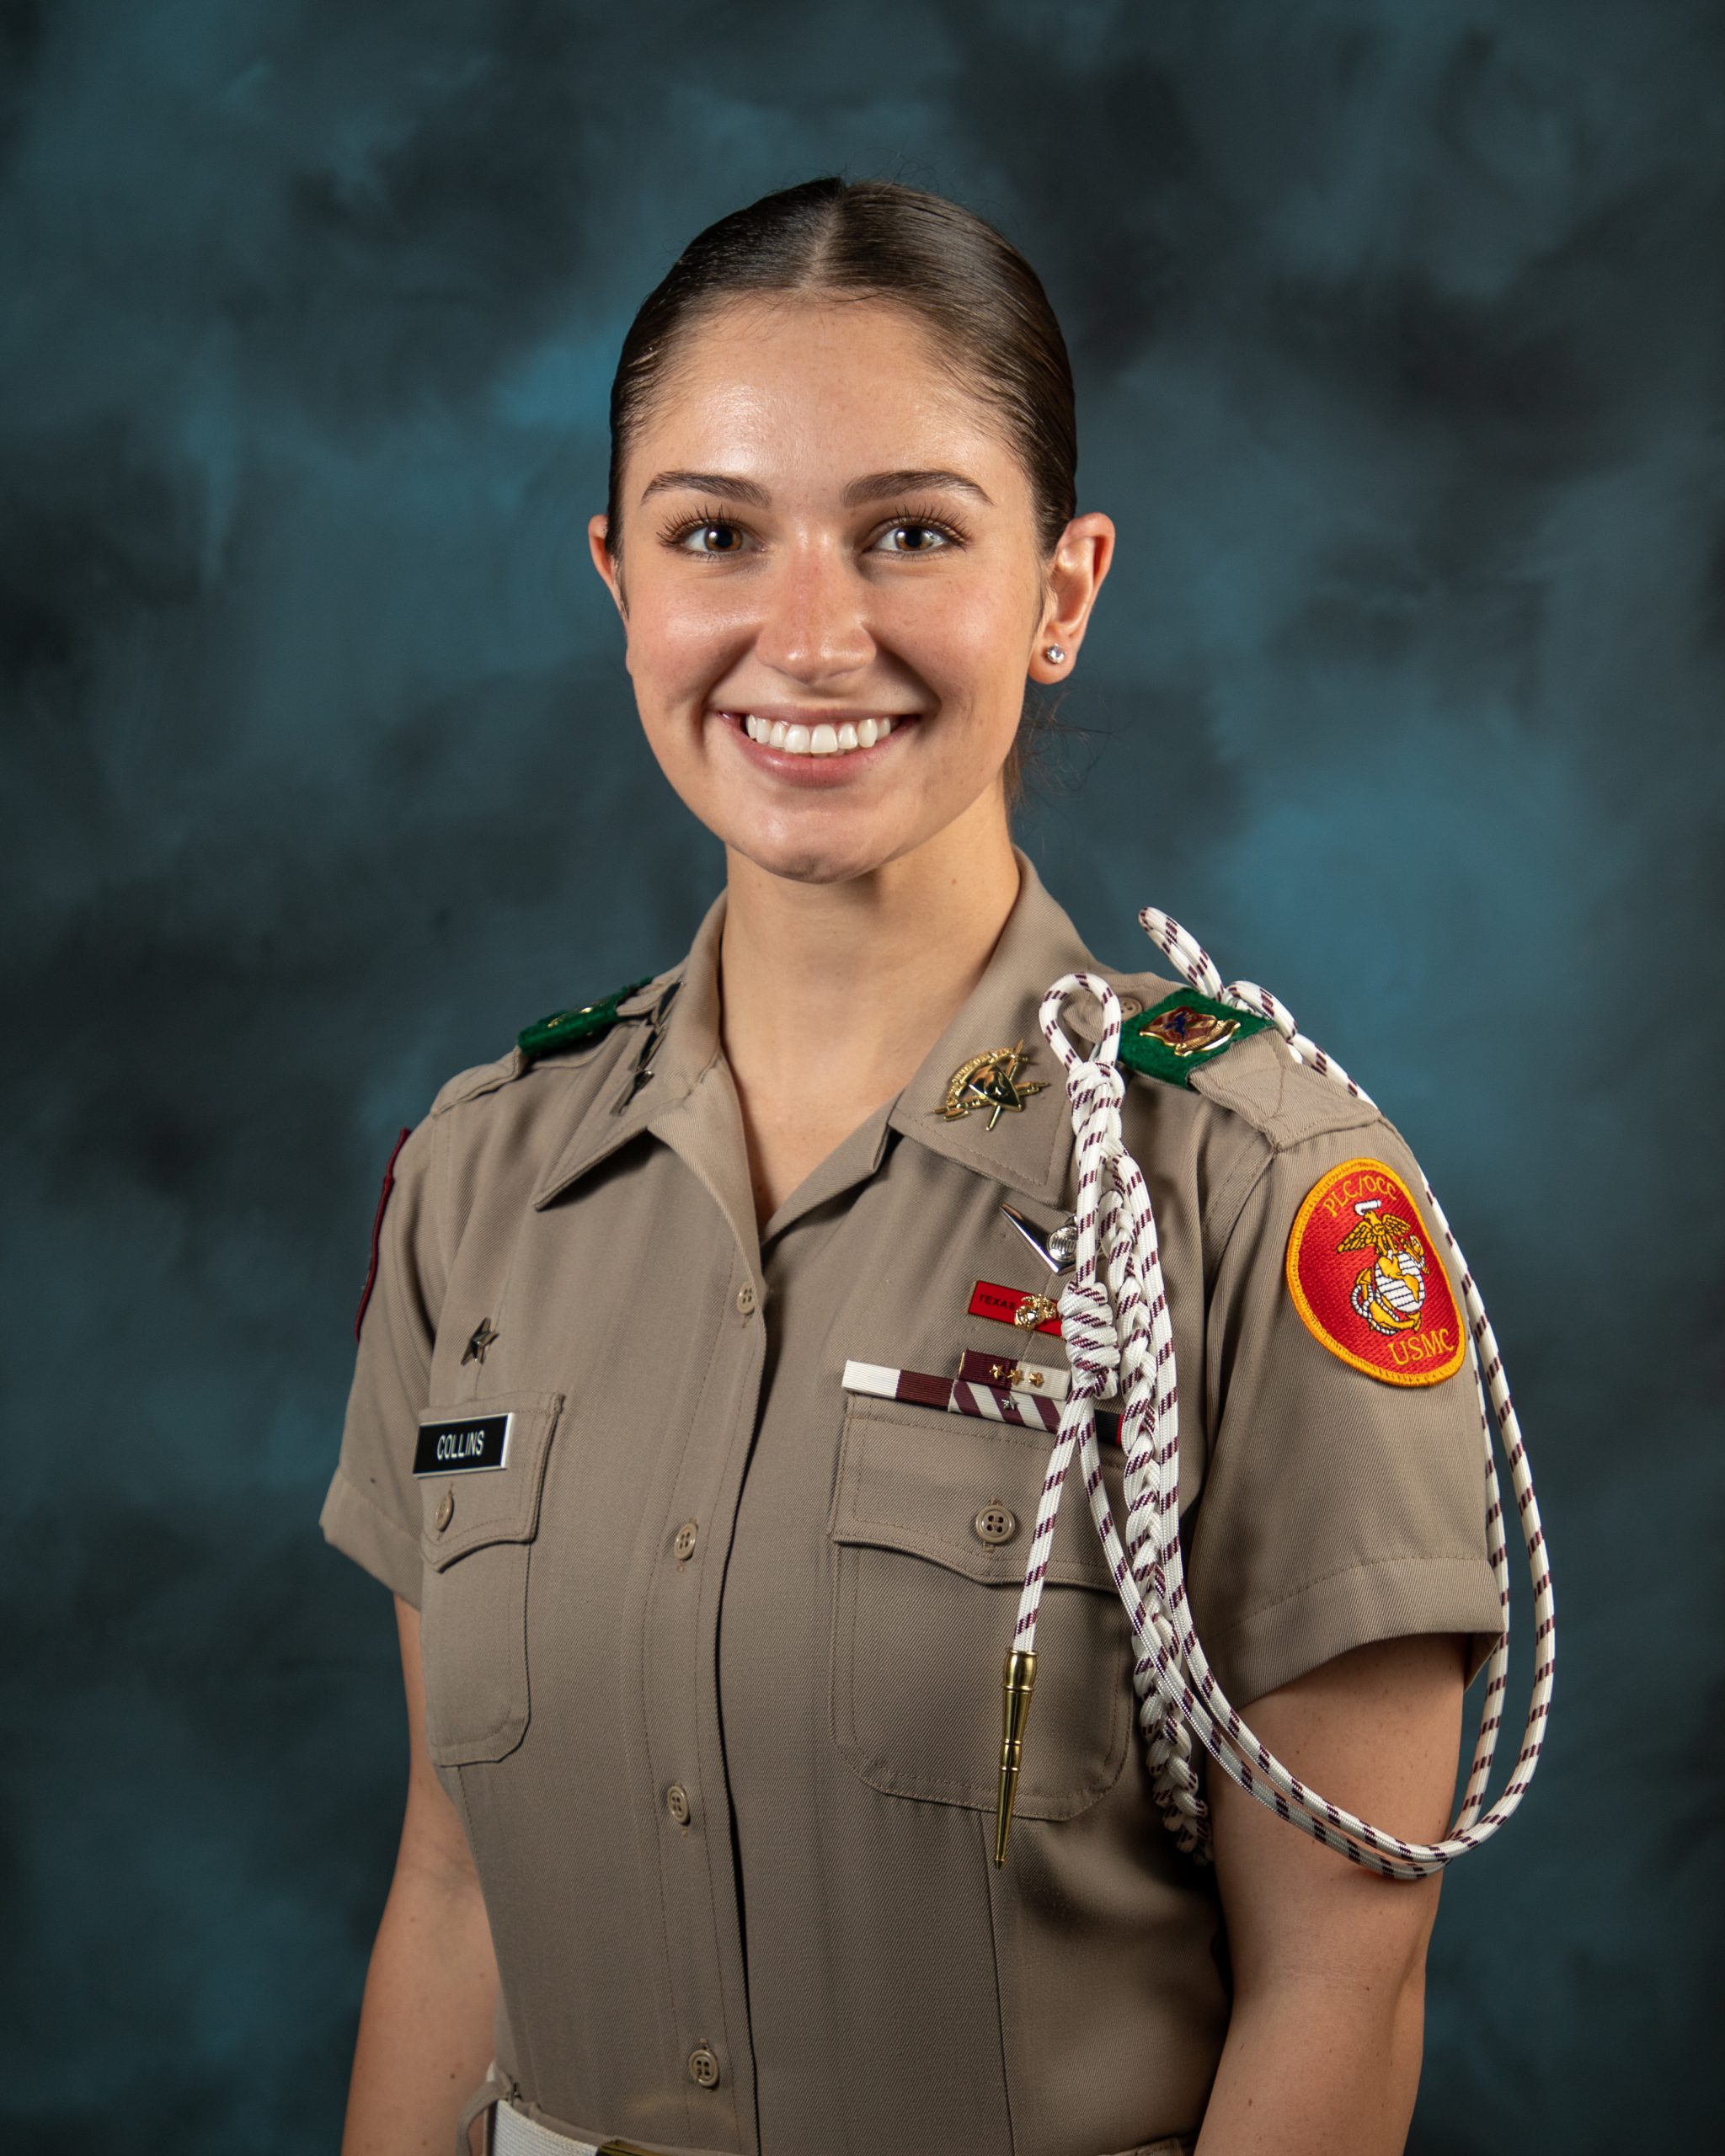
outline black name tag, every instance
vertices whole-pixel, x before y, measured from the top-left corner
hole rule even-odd
[[[513,1413],[420,1424],[419,1430],[413,1472],[416,1477],[500,1469],[505,1463]]]

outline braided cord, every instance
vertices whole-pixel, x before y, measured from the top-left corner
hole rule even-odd
[[[1117,1060],[1123,1015],[1117,996],[1101,977],[1075,972],[1052,985],[1039,1007],[1041,1029],[1065,1069],[1076,1139],[1078,1173],[1075,1266],[1059,1300],[1072,1375],[1039,1500],[1012,1647],[1031,1652],[1064,1484],[1076,1457],[1095,1527],[1135,1640],[1133,1678],[1159,1812],[1183,1848],[1201,1861],[1210,1857],[1210,1822],[1191,1747],[1194,1736],[1231,1780],[1292,1824],[1363,1867],[1398,1880],[1426,1877],[1493,1833],[1515,1810],[1531,1779],[1542,1743],[1554,1675],[1555,1604],[1530,1468],[1496,1340],[1470,1269],[1423,1173],[1425,1202],[1454,1257],[1469,1323],[1483,1446],[1487,1545],[1503,1623],[1488,1664],[1479,1732],[1461,1806],[1443,1842],[1406,1843],[1306,1788],[1252,1732],[1216,1683],[1191,1622],[1178,1534],[1178,1401],[1172,1331],[1153,1209],[1141,1170],[1123,1144],[1119,1116],[1125,1081]],[[1511,1475],[1534,1593],[1536,1662],[1522,1746],[1510,1780],[1490,1810],[1482,1809],[1506,1691],[1510,1598],[1500,1492],[1489,1433],[1494,1415]],[[1225,985],[1204,948],[1165,913],[1146,908],[1140,920],[1176,968],[1201,993],[1268,1018],[1296,1060],[1308,1061],[1364,1101],[1370,1097],[1299,1030],[1285,1006],[1253,983]],[[1124,1543],[1103,1481],[1095,1429],[1095,1401],[1118,1391],[1122,1403],[1119,1438],[1124,1454]],[[1059,1025],[1065,996],[1081,989],[1095,998],[1103,1014],[1103,1033],[1090,1059],[1080,1056]]]

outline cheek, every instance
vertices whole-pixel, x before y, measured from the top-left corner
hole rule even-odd
[[[895,643],[933,680],[943,682],[957,692],[987,691],[997,677],[1010,677],[1020,670],[1028,608],[1010,578],[983,576],[953,579],[939,588],[904,595],[897,606],[883,610],[879,624],[883,640]]]
[[[671,694],[682,686],[694,686],[722,659],[739,634],[734,608],[725,606],[720,595],[683,580],[647,577],[632,594],[629,629],[630,667],[638,681],[652,682]]]

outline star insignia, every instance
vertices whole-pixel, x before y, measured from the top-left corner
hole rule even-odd
[[[471,1337],[461,1359],[462,1366],[476,1360],[483,1365],[487,1350],[501,1334],[492,1327],[489,1316],[483,1318]]]

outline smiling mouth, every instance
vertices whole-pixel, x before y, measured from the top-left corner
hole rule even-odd
[[[809,724],[745,712],[727,712],[723,714],[758,745],[793,756],[820,758],[843,755],[873,749],[890,738],[896,727],[906,723],[914,714],[867,715],[855,720],[821,721]]]

